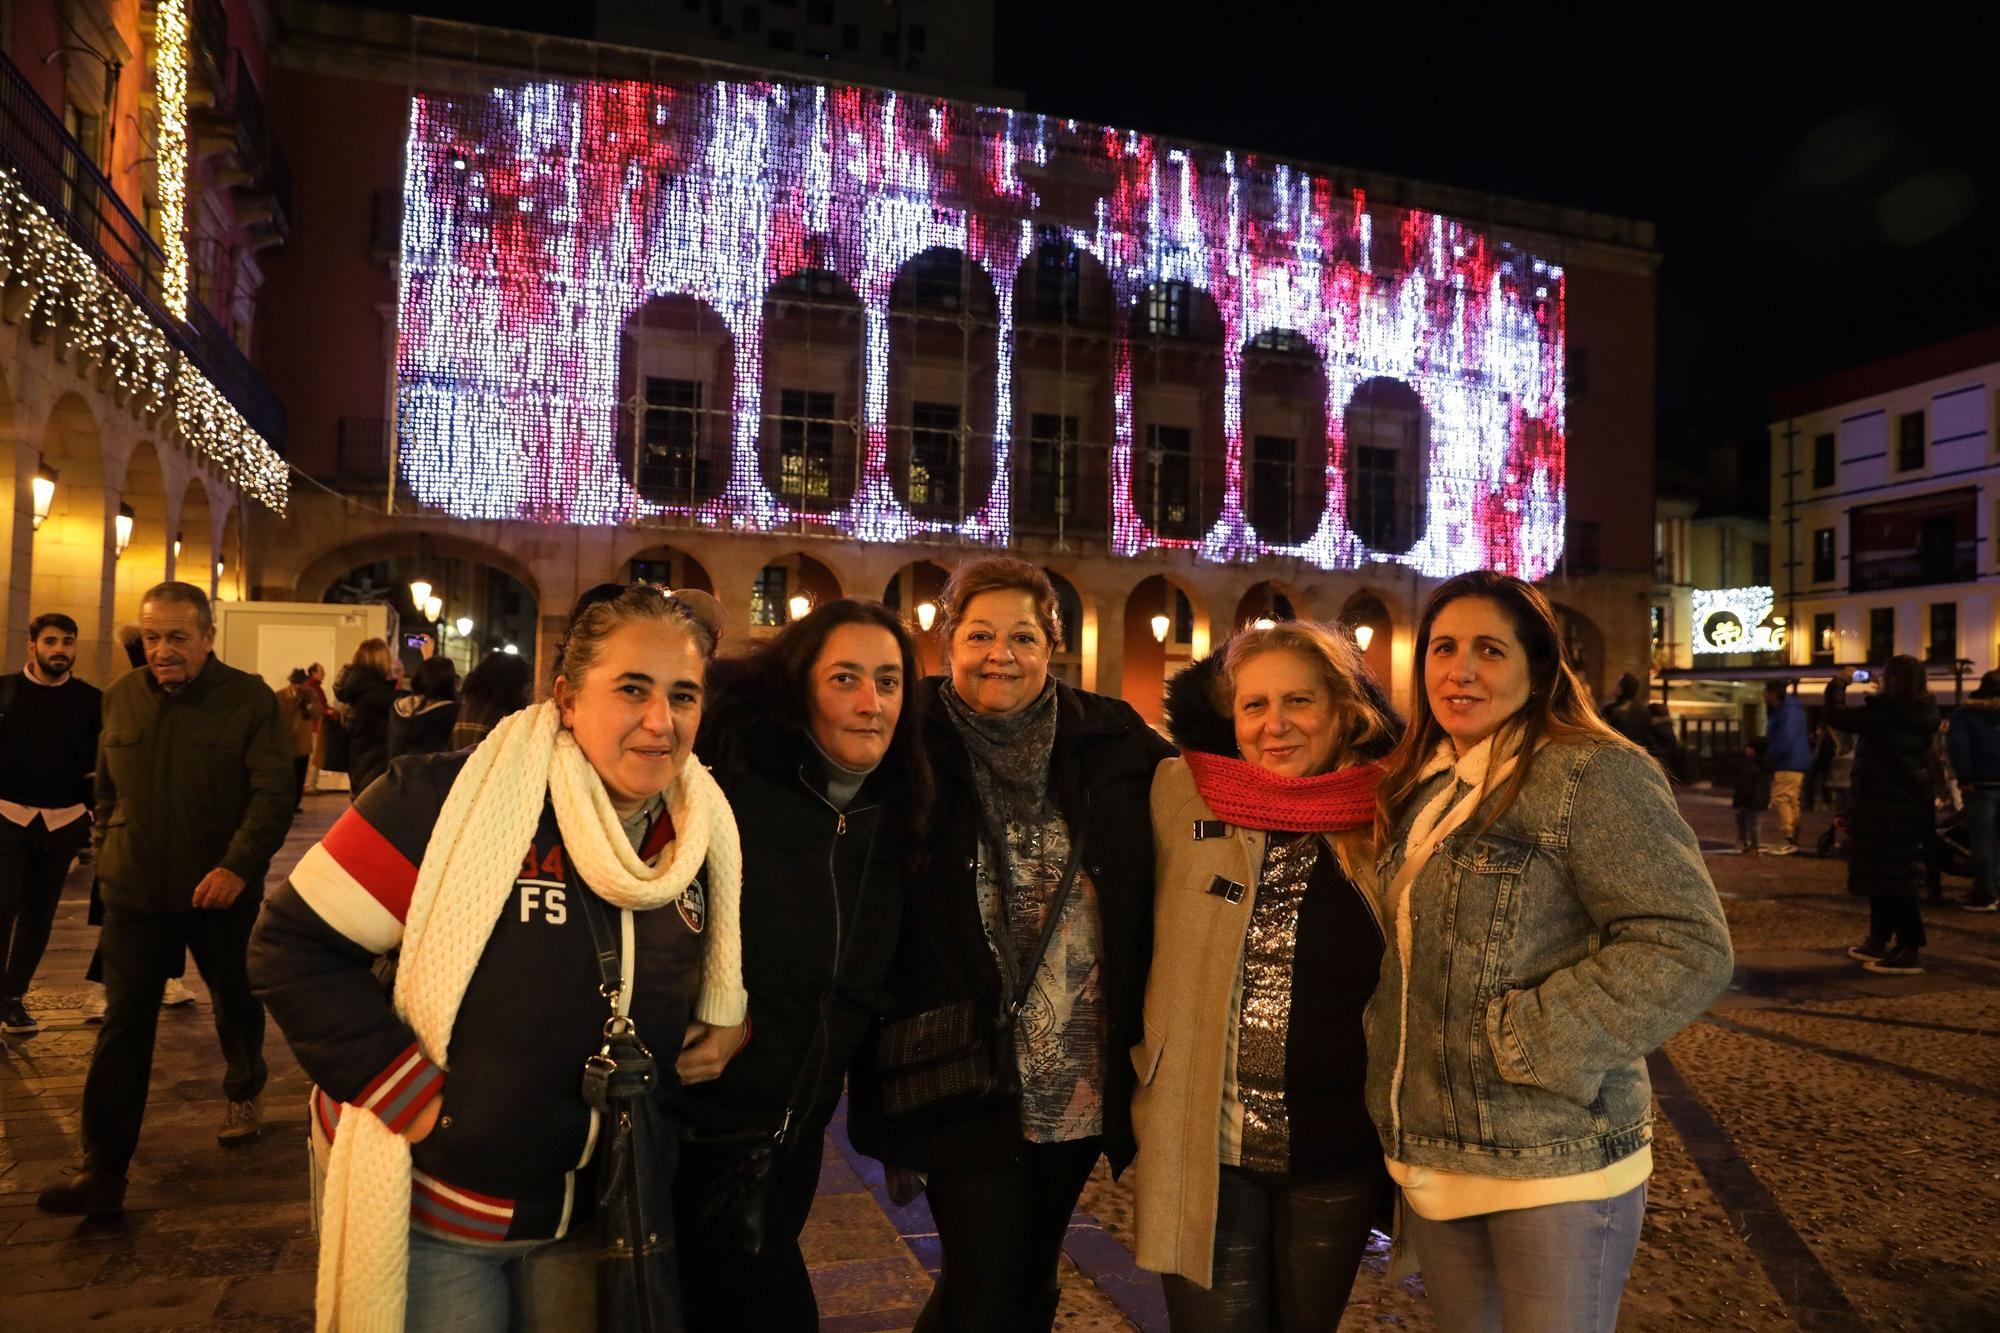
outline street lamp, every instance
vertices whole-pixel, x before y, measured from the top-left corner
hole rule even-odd
[[[181,532],[176,532],[173,539],[172,546],[172,553],[177,561],[181,553],[183,540]]]
[[[795,620],[803,619],[812,609],[811,599],[806,595],[802,593],[791,597],[787,603],[790,619]]]
[[[1259,617],[1252,622],[1252,628],[1259,631],[1268,630],[1275,628],[1276,622],[1269,617]]]
[[[410,580],[408,587],[414,607],[421,612],[433,592],[433,585],[427,580],[418,578]]]
[[[455,622],[455,628],[460,638],[469,638],[475,626],[473,618],[466,616],[459,616]]]
[[[432,595],[425,598],[421,608],[428,623],[435,624],[440,619],[443,605],[441,597]]]
[[[1354,638],[1359,649],[1365,653],[1369,648],[1374,634],[1373,626],[1366,624],[1360,624],[1353,628]]]
[[[32,483],[33,507],[33,529],[38,530],[49,515],[59,473],[54,469],[45,464],[40,464]]]
[[[121,502],[115,520],[115,554],[121,557],[130,544],[136,519],[136,512],[130,504]]]
[[[1165,613],[1154,615],[1151,619],[1150,624],[1153,635],[1157,642],[1164,643],[1171,625],[1171,620]]]
[[[915,609],[916,618],[922,631],[929,632],[934,624],[938,609],[935,603],[931,601],[925,601],[918,604]]]
[[[504,643],[501,650],[508,655],[518,655],[519,651],[518,647],[512,643]]]

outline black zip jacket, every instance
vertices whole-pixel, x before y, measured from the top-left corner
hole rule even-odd
[[[342,668],[334,687],[334,696],[343,706],[341,721],[349,739],[349,774],[351,791],[356,797],[385,770],[388,762],[387,735],[390,714],[397,692],[393,683],[379,672],[351,664]]]
[[[1152,945],[1154,857],[1149,806],[1153,770],[1174,750],[1124,702],[1057,684],[1057,730],[1050,767],[1052,793],[1073,834],[1082,837],[1082,862],[1097,890],[1104,950],[1103,968],[1108,1017],[1104,1103],[1104,1152],[1120,1172],[1135,1153],[1129,1113],[1134,1071],[1124,1053],[1141,1039],[1141,1010]],[[942,680],[932,677],[919,685],[936,784],[926,877],[906,894],[903,929],[893,976],[897,1014],[911,1014],[970,997],[1003,1004],[1001,978],[980,917],[975,881],[981,823],[966,750],[936,697]],[[849,1126],[858,1147],[885,1162],[916,1168],[994,1165],[1012,1160],[1024,1145],[1017,1106],[963,1106],[889,1121],[882,1113],[864,1062],[858,1062]]]
[[[808,1134],[825,1124],[838,1100],[851,1059],[891,1001],[888,983],[903,911],[903,785],[890,760],[870,774],[844,812],[827,802],[824,762],[797,728],[773,720],[754,723],[742,739],[741,763],[717,769],[717,776],[744,831],[741,931],[751,1037],[716,1080],[685,1090],[682,1111],[689,1125],[704,1131],[776,1128],[788,1105],[795,1105]],[[840,973],[821,1029],[820,1008],[833,981],[836,957]]]
[[[441,753],[456,748],[449,743],[460,712],[459,701],[451,699],[431,699],[415,694],[405,694],[394,699],[387,727],[387,758],[391,760],[406,755]]]
[[[303,858],[285,884],[268,896],[248,949],[250,980],[316,1086],[312,1112],[331,1137],[342,1114],[373,1113],[399,1133],[438,1095],[446,1100],[437,1128],[413,1149],[412,1222],[430,1232],[484,1241],[558,1238],[591,1210],[592,1182],[578,1173],[593,1158],[598,1130],[580,1092],[584,1062],[599,1048],[608,1011],[584,900],[589,893],[565,853],[553,808],[547,804],[460,1005],[443,1071],[426,1058],[371,968],[379,956],[398,948],[417,872],[446,795],[469,755],[462,753],[399,759]],[[636,957],[631,1018],[659,1061],[661,1106],[678,1092],[672,1064],[687,1026],[702,964],[705,895],[691,888],[678,904],[634,913]],[[645,851],[654,855],[672,834],[663,820]],[[604,903],[605,921],[617,933],[619,910]]]

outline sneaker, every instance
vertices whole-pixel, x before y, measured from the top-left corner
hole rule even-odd
[[[105,1018],[106,1006],[106,991],[101,983],[87,982],[85,995],[79,1007],[85,1025],[102,1024]]]
[[[1917,948],[1899,947],[1889,952],[1885,957],[1865,962],[1864,969],[1874,973],[1892,975],[1915,975],[1924,973]]]
[[[197,997],[184,986],[178,978],[169,978],[166,982],[162,1000],[162,1007],[182,1006],[193,1003]]]
[[[1886,941],[1869,935],[1858,945],[1850,947],[1847,951],[1849,957],[1865,964],[1877,961],[1889,955],[1891,951]]]
[[[1740,845],[1731,847],[1715,849],[1714,854],[1721,855],[1741,855],[1745,854],[1745,849]]]
[[[262,1133],[258,1102],[253,1099],[244,1101],[230,1101],[227,1106],[224,1125],[217,1133],[218,1143],[224,1147],[241,1146],[257,1139]]]
[[[67,1182],[45,1188],[38,1197],[37,1205],[42,1211],[71,1216],[97,1216],[122,1212],[127,1183],[124,1177],[93,1169],[85,1169],[75,1173]]]
[[[29,1034],[39,1031],[39,1023],[26,1011],[20,998],[0,999],[0,1029],[10,1034]]]
[[[1969,900],[1962,904],[1962,910],[1971,912],[1992,913],[1996,911],[1996,907],[2000,905],[1993,899],[1985,900]]]
[[[1799,850],[1795,843],[1785,843],[1769,847],[1760,848],[1761,854],[1773,856],[1788,856],[1796,854]]]

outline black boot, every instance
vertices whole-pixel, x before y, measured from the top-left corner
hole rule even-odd
[[[45,1188],[38,1197],[37,1206],[44,1211],[63,1215],[96,1216],[122,1212],[127,1183],[126,1178],[103,1170],[88,1167],[77,1172],[66,1182]]]

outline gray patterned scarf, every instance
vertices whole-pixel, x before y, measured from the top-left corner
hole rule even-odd
[[[1041,824],[1054,814],[1049,792],[1049,769],[1057,725],[1057,693],[1054,678],[1048,679],[1037,699],[1018,712],[1002,716],[977,713],[966,704],[947,676],[939,692],[947,715],[966,747],[984,831],[1001,865],[1012,868],[1006,829],[1013,823]],[[1012,890],[1011,873],[1002,877],[1005,888]]]

